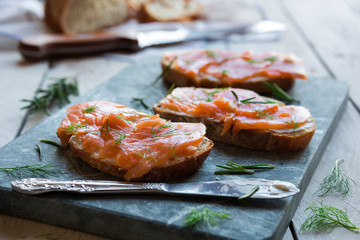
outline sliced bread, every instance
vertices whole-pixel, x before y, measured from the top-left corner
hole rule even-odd
[[[266,116],[270,118],[276,115],[264,115],[251,119],[254,123],[254,127],[248,126],[244,129],[234,129],[234,124],[226,131],[224,131],[225,125],[224,121],[214,116],[210,117],[205,114],[191,114],[182,108],[177,110],[177,107],[169,107],[167,103],[167,99],[171,99],[177,101],[187,101],[187,104],[199,104],[199,102],[189,102],[189,99],[183,100],[182,97],[176,89],[189,92],[194,90],[194,88],[176,88],[173,92],[163,99],[157,104],[153,106],[154,112],[164,118],[169,119],[175,122],[202,122],[207,128],[207,135],[210,139],[250,149],[280,152],[298,151],[303,149],[309,144],[316,129],[315,122],[311,114],[304,120],[301,125],[289,119],[288,127],[275,129],[269,128],[257,129],[254,122],[258,120],[263,121]],[[257,97],[255,101],[268,101],[269,99],[254,95],[249,95]],[[292,108],[307,112],[305,109],[299,106],[291,106]],[[213,105],[209,105],[209,108],[203,111],[208,113]],[[226,91],[237,91],[238,93],[239,89],[227,89]],[[231,109],[233,106],[230,101],[228,103]],[[196,93],[195,97],[199,98],[200,94]],[[209,89],[208,92],[214,92],[214,89]],[[257,108],[261,108],[255,106],[255,113]],[[249,91],[247,90],[240,90],[241,91]],[[276,112],[270,114],[277,114]],[[211,101],[205,100],[204,102]],[[176,104],[182,104],[178,102]]]
[[[56,31],[60,31],[66,34],[72,35],[72,34],[93,32],[103,28],[117,25],[125,21],[128,17],[129,13],[127,4],[127,0],[80,0],[82,1],[74,0],[45,0],[45,20],[51,28],[52,28]]]
[[[189,21],[194,19],[198,17],[201,10],[201,6],[197,0],[153,0],[151,1],[147,1],[142,4],[138,13],[138,20],[141,22],[161,22],[182,21]]]
[[[146,181],[153,182],[164,181],[184,177],[197,171],[209,154],[213,146],[213,142],[205,137],[206,129],[202,123],[172,123],[157,116],[130,109],[118,104],[101,101],[94,101],[75,105],[69,108],[66,116],[58,129],[57,133],[63,145],[69,147],[71,152],[93,167],[101,171],[129,181]]]
[[[166,53],[161,61],[161,66],[163,70],[163,78],[179,87],[193,86],[197,87],[212,88],[230,87],[247,89],[252,90],[258,93],[267,93],[271,91],[262,82],[266,82],[271,84],[275,83],[285,90],[289,89],[294,85],[297,78],[306,80],[305,70],[301,59],[292,54],[284,54],[275,52],[261,53],[254,53],[249,51],[242,53],[236,53],[224,50],[189,50],[189,51],[174,53]]]

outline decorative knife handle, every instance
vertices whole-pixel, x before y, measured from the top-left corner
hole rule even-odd
[[[12,189],[18,192],[32,195],[55,191],[64,191],[84,193],[133,193],[146,191],[159,192],[164,192],[166,191],[164,183],[132,183],[112,181],[86,180],[60,181],[37,178],[29,178],[27,179],[23,179],[12,182]]]

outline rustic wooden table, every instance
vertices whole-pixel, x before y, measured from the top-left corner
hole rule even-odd
[[[360,84],[357,78],[360,74],[360,49],[359,45],[360,35],[360,3],[355,0],[261,0],[260,3],[269,19],[280,21],[286,24],[288,28],[282,35],[280,41],[235,43],[227,41],[187,43],[186,47],[199,47],[228,49],[236,51],[241,51],[249,49],[256,51],[263,51],[274,50],[282,52],[293,52],[304,59],[308,75],[316,77],[328,77],[347,82],[350,87],[350,95],[345,112],[326,149],[317,169],[293,218],[292,227],[296,232],[295,236],[291,234],[290,229],[286,232],[283,239],[353,239],[360,239],[360,234],[341,228],[337,228],[331,233],[304,233],[299,230],[306,217],[304,211],[310,202],[319,201],[343,209],[347,209],[349,217],[356,225],[360,226],[360,191],[358,187],[353,187],[351,196],[344,198],[330,194],[324,197],[319,197],[314,194],[317,190],[322,179],[331,171],[336,159],[341,158],[346,160],[341,166],[352,179],[359,183],[358,164],[360,144],[359,138],[360,132],[360,95],[358,91]],[[137,57],[113,55],[110,54],[92,57],[33,63],[24,61],[15,49],[0,50],[0,77],[1,81],[0,108],[3,109],[0,121],[2,132],[0,139],[0,146],[3,146],[44,119],[47,115],[40,113],[28,116],[24,111],[19,109],[25,105],[19,100],[32,98],[37,88],[46,86],[52,77],[75,76],[78,80],[80,93],[83,94],[115,74],[138,59]],[[97,236],[6,215],[0,213],[0,239],[93,239],[105,239]],[[146,51],[161,51],[165,50],[153,48]]]

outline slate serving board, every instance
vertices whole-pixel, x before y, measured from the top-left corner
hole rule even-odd
[[[247,150],[216,142],[214,148],[202,167],[196,174],[185,179],[176,180],[177,182],[215,180],[215,178],[226,179],[253,177],[289,181],[298,186],[302,192],[293,197],[280,200],[245,200],[241,201],[215,198],[187,197],[151,195],[91,195],[52,193],[36,196],[23,195],[12,191],[10,184],[16,177],[0,172],[0,208],[1,212],[112,238],[121,239],[264,239],[278,239],[282,237],[295,211],[336,126],[345,108],[348,91],[346,84],[332,79],[310,78],[307,82],[297,81],[296,86],[289,92],[296,98],[301,100],[301,105],[309,108],[316,121],[317,129],[309,146],[303,151],[291,153],[275,153]],[[57,141],[56,130],[66,113],[66,107],[57,113],[4,147],[0,151],[0,167],[12,167],[18,165],[41,163],[42,164],[56,164],[61,174],[51,179],[95,179],[116,180],[115,178],[91,168],[80,160],[69,156],[67,152],[50,145],[39,143],[39,139],[48,139]],[[130,107],[141,109],[137,104],[131,101],[133,97],[145,97],[146,103],[151,106],[163,97],[171,86],[162,80],[153,84],[154,79],[160,74],[159,56],[148,56],[115,76],[83,96],[75,100],[72,104],[93,100],[106,100],[124,104]],[[217,211],[231,213],[231,220],[220,220],[217,226],[203,225],[193,228],[183,226],[184,218],[192,208],[199,209],[204,207]],[[235,175],[214,175],[215,164],[223,164],[228,160],[243,164],[268,163],[276,165],[275,169],[268,171],[261,171],[251,176]],[[40,163],[35,144],[39,144],[43,152],[43,157]]]

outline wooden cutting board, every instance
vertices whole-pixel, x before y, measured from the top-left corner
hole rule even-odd
[[[289,181],[300,187],[301,193],[291,198],[279,200],[257,200],[251,199],[242,201],[214,198],[162,196],[145,194],[131,195],[89,195],[52,193],[36,196],[23,195],[12,191],[10,184],[16,177],[0,172],[0,212],[9,214],[78,230],[111,238],[122,239],[265,239],[278,239],[282,237],[300,201],[330,138],[343,112],[348,94],[348,88],[346,84],[333,79],[311,78],[307,82],[299,81],[289,93],[301,101],[301,105],[309,108],[316,121],[317,129],[309,146],[303,151],[291,153],[273,153],[248,150],[216,142],[214,148],[202,167],[194,176],[176,181],[183,182],[213,180],[217,177],[221,179],[245,178],[252,177]],[[56,179],[94,179],[117,180],[113,177],[102,173],[90,167],[79,159],[69,156],[67,152],[50,145],[39,143],[40,139],[48,139],[58,141],[56,131],[66,113],[66,107],[40,124],[0,149],[0,167],[13,167],[17,165],[36,164],[55,164],[59,172],[58,176],[47,178]],[[167,92],[171,85],[161,80],[153,84],[154,80],[161,72],[159,64],[160,56],[148,56],[76,100],[72,104],[93,100],[107,100],[123,104],[130,107],[141,109],[136,103],[132,102],[132,97],[144,97],[149,107],[159,101]],[[184,217],[193,209],[198,209],[206,207],[211,210],[231,213],[231,219],[219,221],[217,226],[203,225],[193,228],[183,226]],[[276,166],[274,170],[258,172],[251,176],[235,175],[213,175],[217,164],[223,164],[228,160],[241,164],[270,163]],[[43,159],[39,161],[36,144],[39,144],[43,152]],[[22,177],[32,177],[30,174]]]

